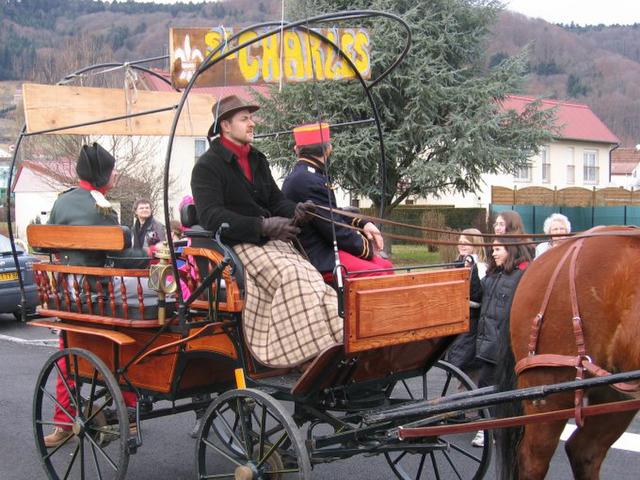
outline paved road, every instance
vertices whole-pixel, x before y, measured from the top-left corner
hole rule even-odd
[[[8,318],[0,317],[0,400],[0,480],[40,479],[45,477],[35,450],[32,430],[31,409],[33,390],[37,375],[41,366],[54,349],[50,346],[43,346],[37,340],[56,340],[46,330],[21,325]],[[144,444],[130,460],[127,479],[177,480],[194,478],[194,440],[187,435],[193,424],[193,413],[185,413],[171,417],[146,421],[143,426]],[[314,479],[381,479],[394,478],[383,457],[356,457],[349,460],[318,466],[314,470]],[[601,478],[621,480],[637,480],[640,469],[640,454],[621,450],[612,450],[607,458]],[[555,457],[548,478],[562,480],[572,478],[563,453],[560,448]],[[640,422],[637,417],[630,432],[640,433]],[[9,341],[7,336],[27,340],[28,344]],[[486,478],[494,478],[492,467]]]

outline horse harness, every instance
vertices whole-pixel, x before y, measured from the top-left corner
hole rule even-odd
[[[591,358],[587,353],[584,336],[582,321],[579,311],[575,278],[577,259],[582,248],[585,238],[579,238],[570,245],[556,266],[546,290],[539,313],[533,319],[528,346],[528,356],[517,362],[515,369],[517,375],[529,369],[539,367],[570,367],[576,369],[576,380],[583,380],[586,373],[595,377],[610,376],[610,372],[593,363]],[[545,312],[554,286],[561,270],[569,260],[569,286],[572,314],[573,333],[577,349],[577,355],[539,354],[536,351]],[[576,425],[582,427],[584,419],[582,413],[582,408],[584,404],[584,389],[575,390],[574,404]],[[626,394],[634,393],[640,391],[640,383],[618,383],[610,385],[620,392]]]

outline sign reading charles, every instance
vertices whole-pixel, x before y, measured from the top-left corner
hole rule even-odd
[[[349,64],[337,54],[335,48],[316,36],[303,31],[289,30],[268,36],[229,56],[219,64],[212,67],[197,78],[196,87],[269,83],[354,79],[356,75]],[[206,57],[233,36],[235,29],[219,27],[215,28],[172,28],[170,34],[170,49],[171,77],[173,86],[179,88],[185,87]],[[370,79],[370,40],[367,30],[360,28],[329,28],[316,30],[341,48],[353,62],[360,74],[366,79]],[[245,31],[233,45],[229,44],[228,49],[262,35],[266,30]]]

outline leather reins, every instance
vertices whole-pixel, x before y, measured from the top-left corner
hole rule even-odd
[[[640,237],[640,228],[631,230],[622,230],[599,232],[579,232],[568,234],[483,234],[463,234],[472,237],[478,236],[492,238],[523,238],[523,241],[506,243],[494,242],[473,243],[476,246],[490,247],[499,245],[503,246],[534,245],[547,241],[546,238],[553,237],[563,237],[563,241],[570,241],[582,238],[588,238],[608,236]],[[316,205],[315,208],[336,213],[342,216],[355,220],[361,220],[378,224],[400,227],[436,234],[449,235],[461,235],[461,232],[413,225],[339,209]],[[456,246],[461,244],[457,241],[449,241],[424,238],[385,232],[384,237],[429,245],[437,245]],[[326,222],[364,233],[363,229],[351,224],[329,219],[319,214],[310,212],[312,216]],[[540,240],[529,240],[536,237],[545,237]]]

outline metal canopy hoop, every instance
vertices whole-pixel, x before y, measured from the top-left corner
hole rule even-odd
[[[379,166],[381,181],[382,200],[381,205],[381,217],[384,210],[384,199],[386,191],[385,173],[386,167],[385,152],[382,129],[379,112],[371,93],[370,89],[388,76],[407,55],[411,45],[411,31],[409,26],[401,17],[387,12],[372,10],[355,10],[350,11],[319,15],[294,22],[263,22],[248,27],[236,33],[226,41],[222,43],[207,56],[184,89],[182,98],[176,110],[169,138],[165,160],[164,181],[164,194],[165,224],[169,225],[168,194],[169,172],[173,143],[179,119],[186,100],[198,77],[204,72],[229,56],[265,38],[278,33],[294,29],[299,29],[319,39],[334,48],[337,55],[351,67],[363,88],[372,109],[377,130],[380,149],[380,159]],[[402,50],[393,63],[376,78],[368,83],[364,79],[349,56],[333,41],[316,31],[305,26],[329,20],[336,21],[370,18],[385,17],[397,22],[406,30],[406,41]],[[228,48],[229,44],[235,42],[246,32],[268,27],[272,29],[232,48]],[[174,272],[178,272],[174,246],[169,234],[167,240],[171,255]],[[179,303],[183,304],[182,294],[178,288],[176,295]]]
[[[226,42],[220,45],[207,56],[183,91],[180,102],[176,105],[108,118],[31,132],[27,132],[27,124],[24,124],[16,140],[7,182],[7,224],[12,247],[12,253],[18,269],[18,278],[22,294],[21,302],[25,303],[24,287],[17,260],[17,251],[15,245],[13,227],[10,216],[11,204],[10,192],[17,159],[24,137],[56,132],[75,128],[175,110],[174,117],[168,137],[168,144],[164,167],[163,202],[167,232],[167,241],[171,254],[174,273],[178,271],[174,247],[170,232],[169,204],[168,189],[170,164],[173,144],[179,119],[190,92],[199,76],[204,72],[229,56],[267,37],[280,32],[296,29],[304,31],[332,47],[338,57],[344,61],[351,67],[363,88],[373,111],[373,118],[364,121],[369,122],[373,121],[376,125],[380,150],[379,168],[381,175],[381,187],[382,193],[381,216],[384,209],[385,177],[385,151],[380,116],[373,98],[370,89],[386,78],[407,55],[411,44],[411,32],[409,26],[401,17],[387,12],[371,10],[354,10],[320,15],[294,22],[265,22],[252,25],[236,33]],[[393,20],[402,26],[406,33],[404,46],[394,62],[381,73],[378,77],[367,82],[362,76],[349,56],[333,41],[307,26],[327,21],[340,21],[371,18],[383,17]],[[120,63],[114,62],[96,64],[77,70],[63,77],[56,85],[62,86],[83,78],[91,71],[95,75],[105,74],[119,69],[130,68],[144,72],[171,85],[170,81],[153,71],[140,65],[146,63],[167,58],[167,55]],[[268,27],[266,32],[228,50],[229,43],[236,42],[244,32]],[[181,305],[184,301],[179,288],[175,295]]]
[[[17,138],[10,165],[6,188],[6,216],[8,232],[10,241],[13,260],[17,270],[19,287],[21,292],[21,305],[26,305],[26,297],[24,289],[24,283],[17,255],[13,227],[11,220],[11,189],[13,182],[13,177],[19,151],[24,137],[32,135],[47,133],[46,131],[27,133],[27,125],[24,123]],[[67,75],[55,85],[65,85],[77,79],[82,77],[85,73],[100,69],[107,69],[112,72],[115,69],[128,67],[143,71],[159,78],[170,85],[169,81],[151,70],[139,65],[141,63],[146,63],[157,60],[166,58],[169,56],[162,56],[121,63],[113,63],[115,62],[96,64],[85,67]],[[90,122],[84,124],[104,123],[115,119],[108,119],[97,122]],[[23,307],[22,312],[22,322],[26,321],[25,311]],[[83,125],[72,125],[63,128],[66,129],[81,126]],[[59,129],[53,129],[50,131],[61,130]],[[105,73],[105,71],[98,73]]]

